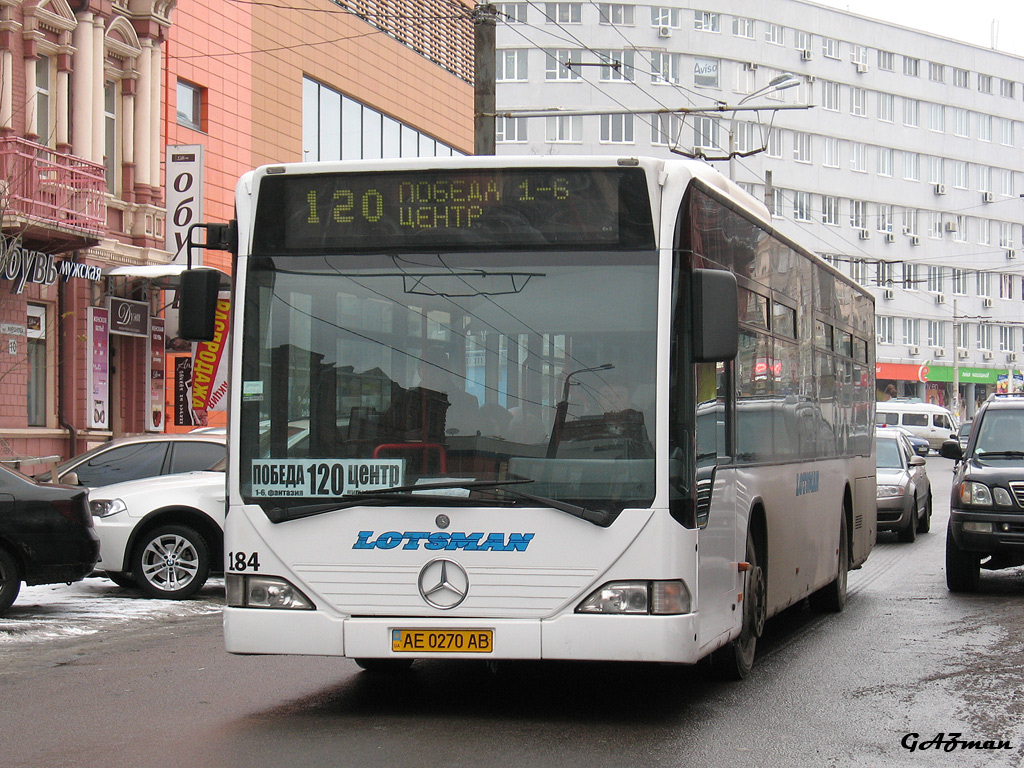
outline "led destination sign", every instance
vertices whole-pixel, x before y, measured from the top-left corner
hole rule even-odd
[[[644,173],[639,169],[597,168],[436,170],[417,172],[353,173],[267,176],[261,183],[254,252],[311,252],[428,247],[470,248],[497,245],[513,248],[565,244],[611,247],[646,247],[653,243],[650,206]]]

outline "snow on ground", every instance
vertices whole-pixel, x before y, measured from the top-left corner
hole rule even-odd
[[[121,588],[105,577],[95,576],[70,585],[57,584],[28,587],[23,585],[17,600],[5,616],[0,617],[0,653],[30,644],[92,634],[122,625],[138,626],[139,622],[153,622],[170,617],[185,617],[220,613],[224,600],[223,579],[211,579],[194,599],[181,601],[147,599],[139,591]]]

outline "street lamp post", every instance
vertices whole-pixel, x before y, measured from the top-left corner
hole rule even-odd
[[[791,88],[800,84],[801,79],[793,73],[783,73],[771,79],[767,85],[749,94],[739,101],[736,106],[741,106],[755,97]],[[735,181],[736,132],[738,116],[734,110],[730,123],[729,136],[729,178]]]

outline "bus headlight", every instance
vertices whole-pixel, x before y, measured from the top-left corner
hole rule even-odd
[[[577,607],[576,612],[590,614],[667,615],[685,614],[691,612],[691,594],[682,580],[670,580],[668,581],[628,581],[607,583],[592,593]]]
[[[304,594],[288,581],[279,577],[227,574],[225,578],[226,603],[230,607],[307,610],[313,610],[314,606]]]

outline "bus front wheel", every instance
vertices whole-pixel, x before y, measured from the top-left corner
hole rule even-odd
[[[718,677],[729,680],[741,680],[747,677],[752,669],[756,650],[757,639],[762,635],[766,618],[767,605],[766,596],[766,575],[760,564],[753,535],[748,530],[746,546],[746,560],[749,566],[745,573],[742,606],[743,615],[741,631],[738,637],[713,653],[711,657],[711,664]]]
[[[844,508],[841,521],[838,554],[838,568],[836,578],[831,582],[810,596],[811,607],[819,611],[837,613],[842,611],[846,603],[848,584],[848,575],[850,564],[849,538],[846,514]]]

